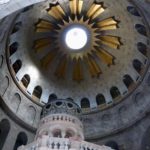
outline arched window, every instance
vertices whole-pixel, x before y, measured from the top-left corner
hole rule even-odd
[[[126,75],[123,77],[123,81],[127,88],[129,88],[134,82],[132,78],[128,75]]]
[[[105,145],[110,147],[115,150],[119,150],[119,148],[118,144],[114,141],[108,141]]]
[[[135,27],[137,31],[141,34],[145,36],[147,36],[147,34],[145,26],[144,26],[140,24],[136,24]]]
[[[87,98],[83,98],[81,101],[81,108],[90,108],[90,103],[88,99]]]
[[[6,139],[8,135],[10,128],[10,124],[8,120],[7,119],[3,119],[0,123],[0,149],[2,150],[3,147]]]
[[[38,98],[40,99],[42,94],[42,88],[40,86],[36,86],[33,92],[33,95]]]
[[[23,22],[17,22],[14,26],[13,31],[12,29],[12,34],[17,33],[15,32],[19,31],[20,27],[21,29],[22,23]]]
[[[66,131],[66,133],[65,138],[69,138],[74,136],[74,135],[73,131]]]
[[[22,65],[21,60],[17,60],[13,65],[14,72],[16,73],[21,69]]]
[[[20,132],[17,137],[14,147],[14,149],[12,150],[17,150],[18,148],[19,147],[23,145],[26,145],[28,140],[27,136],[24,132]]]
[[[114,99],[121,95],[121,94],[118,88],[117,87],[113,87],[110,89],[110,93],[113,99]]]
[[[143,65],[142,64],[139,60],[135,59],[133,62],[133,66],[136,71],[140,74],[142,70]]]
[[[146,56],[147,54],[147,46],[141,42],[140,41],[137,45],[138,50],[144,55]]]
[[[97,105],[101,105],[106,103],[106,101],[104,95],[100,94],[99,93],[96,97],[96,99]]]
[[[57,97],[54,93],[50,95],[48,101],[48,102],[52,102],[50,101],[57,99]]]
[[[59,130],[55,130],[53,133],[53,137],[57,137],[61,138],[62,137],[61,132],[61,130],[57,129]]]
[[[25,88],[27,88],[30,82],[30,76],[26,74],[26,76],[25,74],[21,81]]]
[[[127,7],[128,13],[129,11],[132,15],[140,17],[140,15],[136,8],[132,6],[129,6]]]
[[[17,50],[19,45],[17,42],[15,42],[11,44],[9,48],[9,50],[10,56],[14,54]]]

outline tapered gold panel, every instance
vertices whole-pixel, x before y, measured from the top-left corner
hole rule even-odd
[[[100,15],[104,10],[104,9],[101,4],[92,4],[92,5],[88,12],[87,11],[87,16],[92,19],[94,19]]]
[[[81,13],[83,4],[83,0],[70,0],[70,6],[71,14],[72,14],[76,15]]]
[[[97,23],[97,25],[100,29],[101,30],[112,30],[117,29],[117,20],[116,22],[113,18],[109,18],[107,19],[106,19]]]
[[[119,40],[119,37],[111,36],[102,36],[101,35],[100,40],[101,43],[106,45],[110,47],[115,49],[119,48],[119,47],[121,44]]]
[[[91,77],[98,77],[102,72],[99,66],[94,58],[91,58],[93,57],[89,55],[89,56],[85,58],[86,63],[87,62],[90,74],[91,74]]]
[[[55,6],[54,6],[47,10],[49,15],[53,17],[54,18],[60,20],[58,19],[63,19],[63,18],[65,15],[65,13],[61,6],[58,4]]]
[[[34,49],[36,53],[41,52],[45,47],[50,45],[51,43],[51,39],[49,38],[44,38],[42,39],[36,40],[34,44]]]
[[[41,63],[43,68],[47,69],[48,67],[52,62],[56,56],[57,54],[57,50],[54,50],[50,51],[43,59],[42,57]]]
[[[67,57],[66,56],[62,56],[64,57],[61,57],[58,65],[56,69],[55,74],[58,78],[65,78],[67,65],[68,63]]]
[[[83,79],[83,71],[82,73],[83,69],[82,71],[81,59],[76,60],[75,58],[73,68],[73,80],[77,81],[78,82],[82,81]]]
[[[48,32],[54,29],[54,28],[53,24],[45,20],[40,20],[38,24],[36,26],[36,32]]]
[[[99,48],[96,52],[96,54],[99,58],[101,60],[108,65],[108,66],[113,64],[114,57],[109,53],[101,48]]]

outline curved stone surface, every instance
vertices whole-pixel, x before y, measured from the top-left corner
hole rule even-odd
[[[41,2],[46,1],[44,0],[24,0],[26,1],[22,0],[0,0],[0,19],[1,19],[16,11],[28,6]],[[52,0],[52,2],[54,2],[57,0]]]

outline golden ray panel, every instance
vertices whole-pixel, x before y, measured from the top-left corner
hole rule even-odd
[[[98,78],[103,72],[100,65],[102,63],[106,64],[106,68],[108,66],[114,65],[114,61],[115,57],[111,54],[109,50],[111,49],[113,50],[120,49],[121,43],[121,38],[113,34],[112,36],[108,30],[117,30],[119,26],[119,22],[113,17],[106,18],[102,20],[101,17],[107,8],[104,7],[104,3],[100,3],[94,2],[87,8],[86,12],[83,13],[83,8],[86,2],[82,0],[68,0],[68,9],[64,10],[63,6],[59,2],[54,5],[50,5],[50,6],[47,10],[47,14],[52,18],[47,20],[40,18],[35,27],[35,31],[37,34],[42,33],[49,33],[49,36],[44,38],[35,40],[34,45],[34,49],[37,54],[42,52],[46,48],[49,52],[42,57],[40,61],[43,68],[50,69],[52,62],[54,62],[56,57],[59,56],[59,60],[58,63],[52,63],[56,65],[54,74],[57,78],[62,79],[66,79],[66,74],[71,70],[67,67],[71,65],[72,75],[72,80],[76,81],[79,83],[84,80],[85,76],[84,75],[83,67],[86,67],[89,73],[92,78]],[[61,36],[70,28],[75,25],[79,26],[85,29],[87,33],[88,37],[88,41],[82,49],[78,51],[74,51],[68,47],[66,45],[65,41],[61,40],[65,37]]]

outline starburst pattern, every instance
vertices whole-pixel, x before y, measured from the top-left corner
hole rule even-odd
[[[49,9],[47,9],[48,15],[54,19],[48,20],[40,19],[36,25],[36,33],[49,33],[49,36],[36,40],[34,44],[34,49],[37,54],[41,54],[45,49],[49,49],[45,55],[40,60],[42,67],[46,69],[50,68],[51,63],[55,61],[55,57],[56,59],[59,55],[59,62],[57,66],[54,74],[59,78],[66,79],[66,74],[68,70],[68,65],[71,64],[72,68],[72,80],[79,82],[84,80],[83,65],[88,69],[91,77],[98,77],[102,72],[101,68],[99,64],[104,63],[109,66],[114,64],[114,56],[107,51],[106,48],[107,47],[114,49],[119,49],[121,45],[120,37],[107,34],[107,30],[116,30],[118,27],[118,21],[113,17],[107,18],[103,20],[99,21],[101,15],[105,12],[105,8],[103,3],[93,2],[87,11],[83,11],[83,7],[86,2],[82,0],[68,0],[69,6],[68,12],[58,3],[54,5],[50,5]],[[86,29],[88,36],[89,41],[83,49],[75,52],[70,50],[66,45],[64,41],[64,34],[68,28],[75,26],[74,25],[80,26]]]

